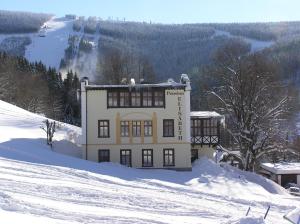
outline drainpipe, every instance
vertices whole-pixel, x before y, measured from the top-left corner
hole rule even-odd
[[[82,135],[82,144],[85,144],[85,158],[87,161],[88,157],[88,137],[87,118],[87,91],[86,87],[88,86],[88,79],[89,78],[85,77],[81,79],[81,111]]]

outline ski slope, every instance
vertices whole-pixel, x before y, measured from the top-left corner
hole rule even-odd
[[[80,155],[80,149],[77,145],[80,137],[80,129],[71,125],[61,124],[55,136],[53,152],[45,143],[45,135],[40,127],[44,117],[26,111],[0,100],[0,211],[1,223],[147,223],[202,223],[207,224],[218,223],[288,223],[282,216],[300,206],[299,199],[289,195],[280,187],[274,183],[258,175],[244,172],[228,166],[221,167],[210,160],[202,159],[195,163],[192,172],[180,172],[161,170],[143,170],[124,167],[118,164],[108,163],[100,164],[79,159]],[[271,208],[266,221],[262,218],[269,204]],[[246,210],[251,206],[249,216],[245,218]]]
[[[54,67],[58,70],[61,60],[64,56],[64,52],[68,45],[68,41],[69,35],[73,34],[72,26],[74,21],[63,18],[53,18],[44,24],[47,28],[41,33],[31,34],[32,43],[27,46],[25,56],[28,60],[33,62],[38,61],[42,61],[45,65],[49,66]],[[41,38],[41,34],[44,35]]]
[[[69,36],[76,32],[72,30],[73,20],[70,20],[63,17],[59,18],[53,17],[42,26],[41,31],[36,33],[6,34],[0,34],[0,44],[5,38],[12,37],[29,37],[32,43],[26,46],[25,56],[29,61],[33,62],[37,61],[41,61],[48,67],[50,66],[59,69],[60,61],[64,56],[64,52],[68,45],[68,40]]]

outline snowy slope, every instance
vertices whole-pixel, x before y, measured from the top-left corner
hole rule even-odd
[[[74,22],[63,18],[53,18],[53,19],[45,23],[44,26],[49,27],[42,32],[45,36],[40,38],[39,34],[31,34],[32,43],[28,46],[26,50],[25,57],[30,61],[41,61],[48,66],[54,67],[58,69],[60,64],[61,59],[64,57],[64,50],[67,48],[69,35],[73,33],[72,26]]]
[[[284,190],[272,182],[256,175],[238,171],[229,167],[222,168],[209,160],[203,159],[196,162],[192,172],[181,172],[158,170],[140,170],[123,167],[117,164],[107,163],[100,164],[74,158],[80,156],[76,145],[80,132],[79,128],[69,125],[62,124],[55,138],[54,151],[45,145],[44,133],[40,128],[41,123],[45,118],[31,113],[4,102],[0,100],[0,211],[1,223],[119,223],[267,223],[287,223],[283,215],[299,206],[300,202],[295,197],[287,195]],[[261,218],[269,204],[271,209],[265,221]],[[252,206],[249,217],[245,217],[248,206]],[[56,152],[63,152],[74,157],[60,154]],[[255,182],[262,182],[261,186]]]
[[[27,45],[26,48],[25,56],[28,60],[33,62],[37,61],[41,61],[47,66],[54,67],[58,69],[60,64],[61,59],[64,57],[64,51],[68,45],[68,39],[70,34],[73,34],[73,28],[72,30],[73,21],[65,18],[57,18],[53,17],[52,19],[48,21],[43,25],[44,29],[42,27],[41,32],[37,33],[12,34],[0,34],[0,44],[5,38],[14,36],[15,37],[30,37],[31,41],[31,44]]]

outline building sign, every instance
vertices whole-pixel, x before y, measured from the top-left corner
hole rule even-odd
[[[177,128],[178,126],[177,132],[178,140],[181,141],[182,141],[183,137],[183,122],[182,118],[183,114],[182,115],[183,108],[182,110],[183,103],[184,91],[182,90],[167,90],[166,93],[166,95],[176,96],[176,100],[177,114]]]

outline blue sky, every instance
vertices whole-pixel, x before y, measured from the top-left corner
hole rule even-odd
[[[300,20],[300,0],[208,0],[1,0],[0,9],[7,10],[41,12],[52,13],[61,16],[70,13],[86,16],[98,16],[104,19],[111,18],[116,18],[134,21],[141,21],[167,23],[228,22],[254,22],[277,21],[291,21]]]

